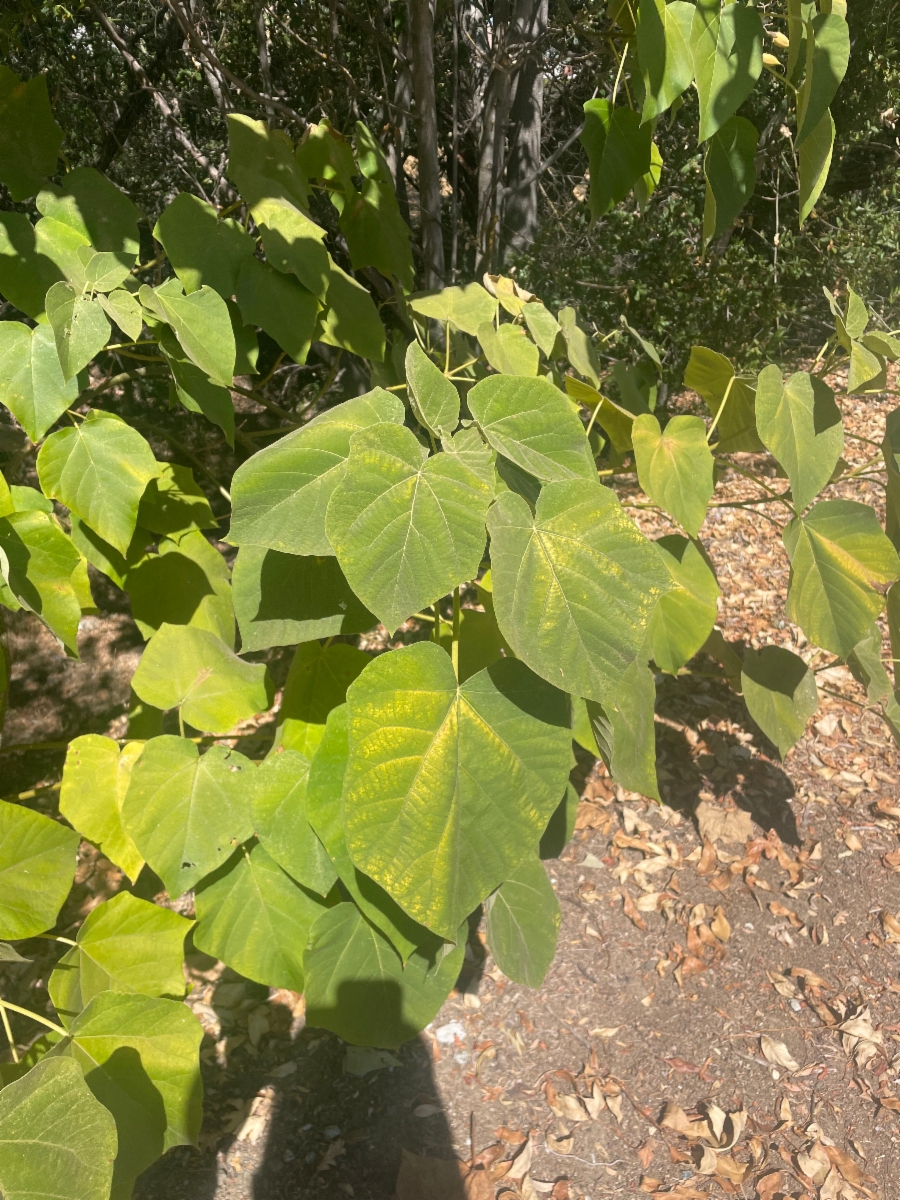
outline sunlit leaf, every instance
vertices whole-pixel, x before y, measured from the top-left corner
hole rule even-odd
[[[677,521],[692,537],[696,537],[705,518],[708,504],[714,492],[714,462],[706,440],[706,425],[700,417],[679,415],[672,417],[661,432],[659,422],[653,414],[644,414],[636,418],[631,428],[639,483],[649,498]]]
[[[417,419],[425,428],[437,437],[451,435],[459,423],[460,400],[456,387],[428,357],[416,341],[410,343],[406,355],[406,375],[410,401]]]
[[[259,326],[275,340],[288,356],[298,363],[305,362],[316,326],[320,305],[316,297],[295,278],[281,273],[255,258],[250,258],[242,263],[236,285],[236,299],[243,319],[246,323]]]
[[[81,607],[71,579],[80,562],[78,551],[62,530],[55,517],[36,509],[0,518],[0,569],[5,583],[18,603],[37,615],[72,654],[77,656],[77,635],[81,614]]]
[[[409,297],[409,305],[418,315],[444,322],[449,322],[463,333],[476,336],[479,328],[485,321],[494,319],[498,306],[496,298],[492,297],[480,283],[472,282],[465,285],[445,288],[438,291],[415,294]]]
[[[652,658],[661,671],[676,674],[701,649],[715,623],[720,590],[714,573],[705,557],[695,543],[679,535],[666,535],[654,543],[675,585],[661,596],[651,618],[649,647]]]
[[[43,324],[31,329],[19,322],[3,321],[0,325],[0,400],[13,414],[33,442],[38,442],[61,415],[78,397],[79,387],[76,379],[64,380],[52,330]]]
[[[237,222],[229,218],[219,219],[214,208],[196,196],[180,192],[161,214],[154,229],[154,236],[163,246],[169,261],[188,294],[199,290],[205,283],[227,300],[234,294],[241,265],[254,255],[253,240]]]
[[[589,206],[592,220],[598,219],[627,196],[635,184],[651,169],[652,126],[641,124],[641,115],[627,106],[616,107],[606,98],[595,98],[584,103],[585,123],[580,139],[588,154],[590,175]]]
[[[827,112],[847,69],[850,53],[850,35],[847,21],[840,13],[823,11],[813,16],[807,27],[806,50],[806,75],[797,97],[797,128],[796,147],[801,147],[809,136],[814,134]]]
[[[193,626],[214,634],[230,648],[234,646],[235,624],[231,595],[230,573],[225,559],[199,530],[179,534],[176,540],[160,538],[157,553],[149,553],[128,570],[123,584],[130,598],[134,620],[145,638],[151,638],[164,624]]]
[[[523,327],[506,322],[495,329],[493,322],[488,321],[479,326],[478,337],[484,355],[491,367],[507,376],[520,376],[529,377],[537,375],[540,359],[538,347],[529,339]]]
[[[844,442],[841,414],[831,389],[824,381],[806,372],[796,372],[784,384],[779,367],[770,365],[760,373],[756,392],[756,412],[757,428],[764,444],[786,471],[791,484],[792,499],[798,510],[805,508],[829,481],[843,450]]]
[[[750,647],[745,651],[741,678],[742,690],[749,713],[766,735],[776,746],[782,758],[799,739],[818,706],[818,694],[814,675],[801,658],[783,647],[768,645],[757,652]]]
[[[291,749],[268,756],[255,772],[252,817],[255,831],[263,848],[297,883],[322,896],[326,896],[336,879],[336,874],[325,850],[308,821],[306,800],[309,760],[302,754]]]
[[[68,746],[60,791],[60,812],[82,836],[97,844],[108,859],[121,868],[134,883],[145,861],[121,824],[121,806],[130,780],[132,767],[143,746],[131,742],[120,751],[117,741],[93,733],[73,739]]]
[[[79,838],[73,831],[60,823],[17,804],[0,801],[0,937],[13,940],[31,937],[52,927],[71,887]]]
[[[46,311],[53,333],[64,380],[69,381],[91,361],[107,343],[111,329],[103,308],[99,301],[81,293],[68,282],[58,282],[51,287],[46,296]]]
[[[278,717],[278,741],[283,747],[300,752],[311,759],[315,753],[323,734],[327,717],[331,710],[344,702],[347,688],[358,676],[371,660],[370,656],[353,646],[344,644],[324,645],[314,640],[299,645],[294,655],[285,685]]]
[[[691,50],[691,27],[695,6],[680,0],[667,4],[662,0],[640,0],[636,33],[638,57],[644,85],[644,97],[642,121],[646,122],[666,111],[671,105],[691,84],[693,77],[693,60]]]
[[[559,903],[540,858],[535,855],[526,859],[513,874],[485,902],[487,942],[496,964],[509,979],[533,988],[540,986],[554,957],[560,921]]]
[[[691,29],[691,50],[700,108],[699,141],[705,141],[719,130],[751,93],[762,70],[763,23],[757,10],[741,4],[727,5],[720,10],[718,4],[707,3],[696,6]]]
[[[624,675],[614,698],[602,704],[593,700],[587,700],[587,712],[598,749],[613,779],[623,787],[649,797],[660,799],[656,769],[656,752],[654,714],[656,699],[656,687],[653,674],[646,664],[635,660]]]

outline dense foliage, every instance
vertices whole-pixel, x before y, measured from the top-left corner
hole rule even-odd
[[[62,953],[49,981],[53,1018],[0,1000],[12,1060],[0,1066],[0,1191],[128,1197],[136,1176],[170,1146],[196,1141],[203,1109],[197,1058],[202,1030],[182,999],[184,940],[255,981],[305,993],[307,1019],[356,1044],[396,1047],[430,1022],[458,978],[470,924],[483,916],[490,953],[509,978],[536,987],[554,956],[560,909],[541,860],[559,853],[571,831],[573,740],[601,757],[621,786],[657,797],[654,734],[656,676],[679,673],[704,648],[782,755],[795,743],[818,705],[815,671],[787,648],[730,645],[714,627],[718,584],[699,536],[722,472],[738,468],[764,493],[743,503],[786,510],[787,612],[813,645],[852,668],[892,728],[900,727],[900,706],[883,663],[879,619],[886,602],[895,658],[900,648],[900,526],[900,409],[891,416],[882,452],[854,471],[845,464],[841,404],[827,381],[846,371],[846,393],[880,393],[900,345],[853,291],[831,302],[835,329],[811,371],[744,374],[714,348],[694,346],[683,378],[706,412],[667,407],[656,346],[625,326],[632,353],[606,368],[572,307],[550,308],[507,276],[416,292],[412,243],[380,144],[361,122],[347,138],[322,121],[295,143],[282,131],[237,113],[229,116],[228,196],[217,206],[187,192],[174,197],[151,227],[135,203],[92,166],[56,173],[61,139],[42,76],[23,81],[0,67],[0,179],[21,210],[0,212],[0,291],[14,309],[0,325],[0,399],[27,437],[39,489],[6,479],[0,485],[0,603],[40,618],[72,658],[97,572],[126,594],[146,646],[132,680],[134,702],[127,737],[80,736],[68,744],[57,818],[13,799],[0,805],[0,956],[14,965],[34,936],[55,939]],[[707,150],[707,232],[715,238],[747,195],[750,136],[730,66],[735,37],[762,71],[759,13],[734,5],[718,14],[677,1],[658,12],[666,46],[699,19],[701,42],[715,25],[710,73],[696,75]],[[164,379],[171,402],[216,427],[227,444],[256,449],[235,423],[234,394],[258,401],[284,423],[258,432],[278,439],[244,458],[230,483],[227,533],[191,467],[168,458],[128,415],[123,389]],[[593,100],[584,137],[594,163],[591,203],[598,212],[652,183],[652,132],[633,109]],[[171,901],[192,894],[192,919],[124,888],[92,910],[72,939],[55,931],[82,839],[90,841],[132,881],[151,871]],[[809,10],[795,29],[807,59],[798,122],[818,148],[817,169],[799,164],[811,207],[831,144],[830,85],[816,85],[818,30],[844,38],[841,15]],[[266,396],[267,378],[283,359],[303,364],[312,346],[356,364],[340,403],[323,388],[287,410]],[[643,105],[670,106],[695,76],[667,49],[659,75],[649,67]],[[880,477],[888,492],[888,524],[846,492],[856,478]],[[635,503],[655,507],[680,531],[650,541],[628,515]],[[371,289],[334,260],[335,242],[312,215],[312,195],[331,204],[346,261]],[[277,711],[265,653],[297,647]],[[30,1017],[47,1031],[18,1051],[8,1014]],[[279,348],[262,375],[260,355]]]

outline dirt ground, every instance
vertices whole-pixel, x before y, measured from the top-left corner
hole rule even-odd
[[[191,1005],[208,1031],[201,1054],[207,1098],[201,1149],[174,1149],[138,1181],[137,1200],[341,1200],[466,1200],[646,1196],[894,1200],[900,1192],[900,753],[845,667],[820,670],[821,706],[806,734],[782,764],[733,691],[711,677],[719,668],[700,655],[693,675],[660,679],[657,742],[663,806],[618,788],[588,755],[578,762],[582,794],[576,836],[549,870],[563,910],[558,954],[542,987],[536,993],[506,980],[474,937],[461,983],[427,1031],[395,1054],[350,1050],[336,1036],[305,1026],[302,1001],[291,993],[271,992],[198,955],[191,959]],[[82,664],[67,663],[30,617],[9,620],[15,668],[4,746],[119,728],[141,642],[126,609],[103,620],[86,619]],[[759,645],[774,634],[818,668],[828,663],[783,616],[788,567],[777,524],[744,508],[715,509],[701,533],[723,585],[719,625],[727,637]],[[0,757],[4,793],[52,812],[62,755],[51,751]],[[117,886],[116,872],[87,850],[70,908],[74,917]],[[866,399],[848,411],[848,428],[877,441],[892,402]],[[52,950],[36,942],[37,962],[19,982],[39,1009]],[[757,495],[756,487],[737,476],[727,482],[727,500]],[[665,529],[647,510],[633,510],[649,533]],[[851,440],[845,458],[861,464],[870,450]],[[854,494],[839,483],[828,494]]]

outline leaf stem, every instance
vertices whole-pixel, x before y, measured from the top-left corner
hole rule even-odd
[[[12,1057],[14,1063],[18,1064],[20,1061],[5,1007],[0,1006],[0,1019],[2,1019],[3,1028],[8,1041]]]
[[[599,410],[603,403],[604,397],[601,395],[592,413],[585,431],[586,437],[589,437],[591,431],[595,423]]]
[[[44,940],[48,940],[61,943],[74,947],[79,944],[75,941],[59,935],[45,934],[38,934],[34,937]]]
[[[731,393],[736,378],[733,374],[727,386],[721,402],[708,432],[706,440],[709,446],[713,435],[722,416]]]
[[[454,671],[458,681],[459,677],[459,644],[461,615],[460,610],[460,593],[459,584],[454,588],[453,597],[453,617],[451,651],[451,658]]]
[[[68,1031],[60,1025],[26,1008],[21,1007],[10,1002],[0,998],[0,1009],[12,1011],[30,1018],[38,1023],[42,1024],[66,1037],[69,1037]]]

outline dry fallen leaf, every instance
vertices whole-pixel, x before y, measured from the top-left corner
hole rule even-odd
[[[701,801],[697,806],[695,813],[700,833],[703,838],[712,842],[720,840],[726,843],[745,843],[753,837],[752,821],[749,813],[741,809],[729,810],[707,801]]]
[[[724,943],[730,938],[732,931],[730,923],[728,921],[723,908],[720,904],[715,910],[715,915],[713,920],[710,924],[711,931],[720,942]]]
[[[760,1038],[760,1048],[768,1062],[792,1072],[799,1070],[799,1065],[792,1057],[786,1045],[773,1039],[769,1035],[763,1034]]]
[[[546,1144],[548,1149],[555,1153],[563,1155],[567,1155],[572,1153],[574,1138],[570,1135],[560,1136],[548,1131],[546,1135]]]
[[[782,1174],[779,1170],[762,1177],[755,1183],[757,1200],[771,1200],[775,1193],[781,1191],[782,1181]]]

